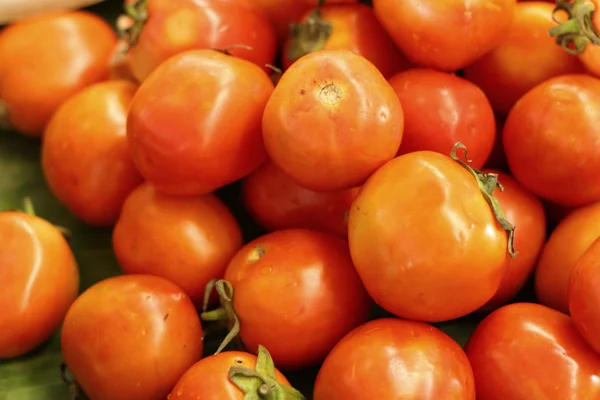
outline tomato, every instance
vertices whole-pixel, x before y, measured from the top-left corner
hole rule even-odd
[[[525,189],[511,176],[500,171],[484,169],[483,172],[498,174],[499,182],[503,185],[504,191],[497,190],[493,193],[498,200],[507,219],[519,228],[515,231],[515,247],[519,253],[516,257],[509,260],[507,270],[500,286],[492,299],[486,304],[485,309],[497,308],[513,299],[521,289],[534,270],[546,239],[546,217],[543,203]]]
[[[442,399],[475,400],[475,391],[473,374],[467,358],[460,346],[451,338],[439,329],[424,323],[390,318],[385,318],[368,322],[352,331],[341,340],[327,357],[317,376],[314,391],[314,400],[402,399],[437,400]]]
[[[184,372],[201,358],[202,350],[202,328],[196,311],[188,296],[177,286],[163,278],[147,275],[121,275],[98,282],[81,294],[68,311],[62,329],[61,344],[65,363],[86,395],[95,400],[143,400],[164,399]]]
[[[15,129],[28,136],[39,137],[56,109],[73,94],[91,84],[108,78],[109,72],[108,63],[117,40],[116,36],[109,24],[99,17],[84,11],[62,13],[51,13],[18,22],[5,28],[0,35],[0,60],[10,60],[10,62],[3,61],[0,66],[0,100],[7,114],[8,121]]]
[[[194,195],[207,193],[239,179],[250,173],[264,161],[266,156],[261,134],[261,119],[266,104],[273,90],[273,84],[267,74],[258,67],[248,61],[212,50],[192,50],[174,56],[161,65],[140,87],[133,100],[127,123],[127,131],[134,161],[143,177],[165,193],[180,195]]]
[[[596,174],[600,167],[600,141],[598,137],[597,128],[600,123],[600,80],[584,75],[565,75],[550,79],[532,89],[519,100],[509,114],[504,127],[503,141],[509,167],[516,179],[534,194],[556,203],[568,206],[579,206],[600,200],[600,175]]]
[[[75,259],[69,246],[59,230],[47,221],[35,216],[16,211],[0,211],[0,241],[2,248],[0,255],[0,280],[2,287],[0,294],[0,360],[20,356],[34,349],[48,339],[60,325],[70,306],[77,296],[79,288],[79,273]]]
[[[491,153],[496,134],[496,125],[493,111],[485,95],[477,86],[455,75],[428,69],[411,69],[392,76],[389,82],[398,96],[404,112],[404,133],[399,153],[404,154],[421,150],[429,150],[447,154],[456,142],[460,142],[467,146],[472,157],[472,168],[481,168]]]
[[[245,207],[257,223],[269,231],[294,228],[305,228],[326,231],[345,238],[347,234],[347,218],[352,202],[360,188],[355,188],[331,192],[316,192],[302,187],[297,184],[287,175],[269,161],[243,180],[242,194]]]
[[[149,274],[164,277],[181,287],[198,307],[202,306],[206,286],[211,279],[222,278],[229,261],[242,246],[242,235],[240,227],[234,217],[224,204],[213,193],[192,197],[174,197],[157,192],[153,186],[146,183],[139,187],[127,198],[120,217],[113,231],[113,247],[120,266],[128,274]]]
[[[362,56],[375,65],[384,77],[388,78],[398,71],[403,70],[409,67],[408,62],[376,18],[372,8],[363,4],[330,5],[328,0],[327,5],[311,11],[304,15],[302,22],[293,29],[293,33],[284,46],[283,55],[283,66],[286,70],[296,60],[307,53],[324,49],[328,50],[345,49],[350,50]]]
[[[316,2],[312,1],[306,4],[297,0],[251,0],[255,6],[266,14],[273,25],[277,33],[278,40],[283,43],[290,33],[290,24],[300,21],[303,15],[308,11],[315,7]]]
[[[274,61],[277,43],[275,30],[266,16],[249,1],[243,0],[151,0],[147,1],[126,0],[126,3],[138,3],[138,15],[147,15],[147,19],[140,24],[141,31],[128,52],[128,56],[133,75],[140,81],[144,81],[162,62],[175,55],[191,49],[224,49],[233,46],[243,45],[251,48],[239,48],[231,49],[231,53],[256,64],[261,67]]]
[[[474,373],[478,400],[501,400],[514,399],[541,400],[596,399],[600,397],[600,356],[591,349],[578,334],[570,318],[566,315],[538,304],[518,303],[505,306],[493,312],[478,326],[468,342],[465,349]]]
[[[353,262],[368,292],[377,304],[389,312],[403,318],[433,322],[454,319],[473,312],[490,300],[497,290],[506,271],[507,259],[507,234],[497,222],[474,177],[461,165],[449,157],[430,151],[419,151],[400,156],[387,163],[371,176],[358,194],[350,211],[348,226],[348,239]]]
[[[407,0],[403,1],[391,0],[372,0],[373,8],[378,19],[410,61],[419,66],[451,72],[464,68],[502,43],[509,31],[516,0]]]
[[[293,64],[282,76],[266,106],[262,123],[264,142],[271,161],[302,186],[315,191],[330,191],[346,189],[361,185],[375,170],[396,155],[402,138],[403,124],[403,112],[399,101],[393,90],[375,66],[361,56],[349,50],[321,50],[307,55]]]
[[[80,219],[88,224],[98,226],[111,226],[116,222],[126,197],[143,180],[132,161],[126,135],[126,120],[130,102],[137,88],[135,84],[125,81],[108,81],[93,85],[81,91],[69,99],[59,108],[50,121],[44,134],[42,152],[42,165],[45,178],[54,196]]]

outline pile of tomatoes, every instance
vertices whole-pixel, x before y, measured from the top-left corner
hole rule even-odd
[[[24,209],[0,211],[0,360],[28,354],[61,327],[62,352],[71,385],[93,400],[277,399],[354,400],[396,399],[527,400],[600,399],[600,50],[594,1],[432,0],[315,1],[311,0],[127,0],[115,27],[88,11],[56,12],[16,22],[0,31],[0,119],[18,132],[42,140],[41,165],[49,190],[71,213],[90,226],[112,228],[113,251],[124,274],[100,281],[79,294],[79,267],[68,243],[68,227],[60,228],[38,215],[26,198]],[[475,315],[481,320],[464,349],[434,324]],[[245,211],[263,230],[250,236],[218,191],[238,186]],[[319,369],[312,393],[299,393],[283,375],[313,366]],[[514,300],[528,282],[533,282],[537,303]],[[222,343],[215,354],[204,354],[208,336]]]

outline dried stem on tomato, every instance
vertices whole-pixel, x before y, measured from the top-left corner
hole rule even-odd
[[[292,62],[309,53],[323,49],[332,33],[332,24],[322,19],[321,11],[321,7],[325,4],[325,0],[320,0],[316,9],[311,12],[304,23],[294,23],[290,24],[290,33],[291,41],[287,56]]]
[[[229,332],[218,348],[215,354],[219,353],[233,341],[237,341],[237,347],[243,348],[239,336],[240,327],[239,320],[233,306],[233,300],[234,292],[231,283],[222,279],[220,280],[211,280],[208,284],[205,292],[204,299],[203,311],[200,317],[202,321],[227,321]],[[211,311],[207,311],[209,300],[214,289],[219,296],[220,308]]]
[[[551,37],[555,38],[557,44],[564,48],[568,53],[575,55],[580,54],[588,44],[600,45],[600,36],[593,22],[593,17],[596,10],[594,2],[587,0],[575,0],[571,1],[557,0],[555,8],[553,12],[553,19],[558,25],[550,29],[549,33]],[[556,19],[555,14],[561,11],[565,11],[568,15],[568,20],[562,23]]]
[[[148,0],[137,0],[126,4],[124,9],[125,11],[125,15],[131,19],[132,23],[120,30],[119,34],[124,39],[125,39],[129,47],[133,47],[135,45],[148,18]]]

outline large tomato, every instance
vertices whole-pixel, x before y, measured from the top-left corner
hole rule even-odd
[[[476,86],[470,82],[455,75],[428,69],[411,69],[392,76],[389,82],[398,96],[404,112],[404,131],[399,153],[404,154],[421,150],[432,150],[446,155],[456,142],[461,142],[467,147],[472,158],[472,168],[481,168],[489,157],[496,137],[496,125],[493,111],[484,93]]]
[[[0,118],[5,112],[8,121],[15,129],[28,136],[41,136],[45,126],[56,109],[68,98],[81,89],[91,84],[108,78],[109,74],[108,64],[117,40],[116,36],[109,24],[99,17],[84,11],[62,13],[51,13],[14,23],[3,30],[0,36],[0,102]]]
[[[93,400],[164,400],[183,373],[201,358],[202,350],[202,328],[196,311],[190,299],[179,287],[163,278],[147,275],[122,275],[104,280],[87,289],[73,304],[67,314],[63,324],[61,342],[65,363],[86,395]]]
[[[518,101],[508,115],[503,132],[503,142],[508,164],[515,178],[534,194],[556,203],[569,206],[579,206],[600,200],[600,142],[597,128],[600,124],[600,80],[586,75],[563,75],[548,80],[532,89]]]
[[[379,20],[409,60],[420,66],[451,72],[464,68],[500,44],[508,33],[516,0],[372,0],[373,7]]]
[[[266,104],[273,90],[273,83],[262,69],[248,61],[213,50],[192,50],[174,56],[159,66],[140,87],[133,100],[127,123],[127,131],[134,161],[143,176],[163,192],[180,195],[194,195],[207,193],[241,178],[254,170],[265,160],[266,155],[261,134],[261,119]]]
[[[572,321],[567,315],[538,304],[518,303],[505,306],[493,312],[478,326],[468,342],[465,349],[474,373],[478,400],[539,400],[600,399],[600,356],[591,349],[578,333]]]
[[[450,320],[473,312],[490,300],[497,290],[505,273],[508,258],[507,249],[507,234],[497,221],[474,176],[465,168],[451,158],[431,151],[421,151],[400,156],[387,163],[373,174],[364,185],[354,201],[349,216],[348,237],[353,262],[368,292],[379,305],[391,313],[403,318],[427,321]],[[490,177],[483,177],[482,183],[490,184]]]
[[[322,50],[306,55],[292,65],[281,77],[264,111],[262,127],[265,146],[272,161],[300,185],[316,191],[329,191],[345,189],[361,185],[375,170],[396,155],[402,138],[403,126],[403,112],[399,101],[393,90],[375,66],[363,57],[349,50]]]
[[[90,86],[70,98],[59,108],[50,121],[44,134],[42,152],[42,165],[45,178],[48,185],[55,197],[79,218],[88,224],[99,226],[111,226],[116,222],[126,197],[143,180],[131,159],[126,134],[126,120],[131,100],[137,89],[135,84],[125,81],[109,81]]]
[[[473,373],[465,353],[455,341],[439,329],[424,323],[397,319],[386,318],[369,322],[357,328],[344,337],[329,354],[318,374],[314,389],[314,400],[405,399],[434,400],[475,400],[475,389]]]
[[[22,355],[38,346],[48,339],[60,325],[68,309],[77,296],[79,285],[79,272],[73,254],[62,234],[50,223],[36,216],[16,211],[0,212],[0,241],[2,249],[0,253],[0,281],[2,285],[0,294],[0,359],[10,358]]]

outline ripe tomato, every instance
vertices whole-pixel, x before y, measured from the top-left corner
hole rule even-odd
[[[108,63],[117,39],[109,24],[99,17],[84,11],[47,14],[18,22],[5,28],[0,35],[0,60],[11,60],[2,62],[0,66],[0,100],[7,114],[8,121],[15,129],[28,136],[41,136],[45,126],[56,109],[74,93],[91,84],[108,78],[109,72]]]
[[[79,288],[79,274],[76,262],[69,246],[60,232],[50,223],[36,216],[16,211],[0,211],[0,242],[2,246],[0,253],[0,280],[2,287],[0,294],[0,359],[10,358],[20,356],[34,349],[48,339],[60,325],[68,309],[77,296]]]
[[[372,0],[373,7],[378,19],[410,61],[420,66],[451,72],[464,68],[500,44],[508,33],[516,0],[406,0],[402,1],[392,0]]]
[[[467,358],[460,346],[451,338],[439,329],[424,323],[390,318],[385,318],[369,322],[357,328],[344,337],[329,354],[318,374],[314,390],[314,400],[402,399],[437,400],[443,399],[475,400],[475,391],[473,374]]]
[[[272,161],[301,186],[317,191],[331,191],[351,188],[360,185],[378,168],[396,155],[402,138],[403,124],[403,112],[399,101],[393,90],[378,70],[368,60],[349,50],[321,50],[307,55],[293,64],[282,76],[266,106],[262,123],[265,146]]]
[[[232,46],[243,45],[248,46],[252,49],[236,48],[231,50],[231,54],[252,62],[261,67],[274,61],[277,43],[275,30],[266,16],[248,1],[242,0],[152,0],[146,1],[126,0],[126,3],[138,3],[138,14],[148,16],[137,29],[142,29],[130,50],[128,55],[133,75],[140,81],[144,81],[157,66],[170,57],[182,52],[193,49],[224,49]]]
[[[207,193],[241,178],[253,171],[265,160],[266,155],[261,135],[261,119],[266,104],[273,90],[273,84],[265,72],[248,61],[212,50],[192,50],[172,57],[155,70],[153,74],[142,84],[133,100],[127,123],[127,131],[134,161],[143,176],[162,192],[179,195],[194,195]]]
[[[377,19],[371,7],[363,4],[352,4],[330,5],[328,0],[327,5],[311,11],[304,15],[301,23],[292,28],[293,33],[284,46],[283,55],[283,67],[286,69],[299,58],[308,53],[323,49],[330,50],[345,49],[350,50],[362,56],[375,65],[384,77],[388,78],[398,71],[408,68],[409,64]]]
[[[420,151],[400,156],[387,163],[371,176],[358,194],[351,208],[348,225],[349,244],[353,262],[367,290],[377,304],[393,314],[403,318],[433,322],[454,319],[473,312],[490,300],[497,290],[506,271],[507,259],[507,234],[497,222],[474,177],[461,165],[449,157],[430,151]]]
[[[550,79],[532,89],[519,100],[509,114],[504,127],[503,142],[509,166],[516,179],[534,194],[556,203],[569,206],[579,206],[600,200],[600,176],[597,172],[600,168],[600,145],[597,128],[600,123],[600,80],[586,75],[565,75]]]
[[[474,373],[478,400],[500,400],[517,399],[540,400],[597,399],[600,395],[600,356],[593,351],[579,335],[570,318],[566,315],[538,304],[518,303],[505,306],[493,312],[478,326],[468,342],[465,349]]]
[[[120,217],[113,231],[113,247],[120,266],[128,274],[149,274],[164,277],[181,287],[198,307],[202,305],[206,286],[211,279],[222,278],[229,261],[242,246],[242,233],[237,221],[224,204],[213,193],[194,197],[174,197],[157,192],[153,186],[147,183],[138,187],[126,200]]]
[[[129,105],[137,89],[135,84],[125,81],[108,81],[93,85],[79,92],[68,100],[59,108],[50,121],[44,135],[42,151],[42,165],[45,179],[54,196],[80,219],[88,224],[98,226],[111,226],[116,222],[126,197],[143,180],[132,161],[126,135],[126,121]]]
[[[275,363],[280,368],[295,369],[320,363],[340,339],[348,332],[366,320],[371,308],[371,303],[352,264],[347,243],[342,239],[330,234],[314,231],[297,229],[277,231],[258,238],[243,247],[230,262],[225,274],[225,280],[231,283],[234,292],[233,305],[240,323],[240,338],[248,350],[253,351],[261,344],[269,350]]]
[[[71,306],[63,324],[61,342],[65,363],[86,395],[95,400],[163,400],[184,372],[201,358],[202,350],[202,328],[196,311],[188,296],[177,286],[163,278],[147,275],[122,275],[104,280],[87,289]]]
[[[244,179],[242,190],[244,205],[255,221],[265,229],[271,231],[294,228],[305,228],[326,231],[345,238],[347,234],[347,216],[353,201],[360,188],[355,188],[331,192],[316,192],[302,187],[297,184],[287,175],[273,164],[268,162]]]
[[[507,114],[520,97],[537,85],[555,76],[573,73],[583,72],[583,66],[578,58],[564,51],[545,32],[554,26],[553,15],[554,5],[547,2],[537,1],[520,3],[515,7],[513,21],[509,31],[501,44],[469,66],[464,69],[465,77],[479,86],[487,95],[494,109],[501,114]],[[560,18],[560,13],[556,13],[556,17]]]
[[[472,83],[453,74],[426,69],[410,69],[394,76],[388,81],[398,96],[404,112],[404,133],[399,153],[404,154],[421,150],[429,150],[446,154],[456,142],[461,142],[468,148],[472,159],[472,167],[478,169],[482,167],[491,153],[496,134],[496,125],[493,111],[484,93]]]

